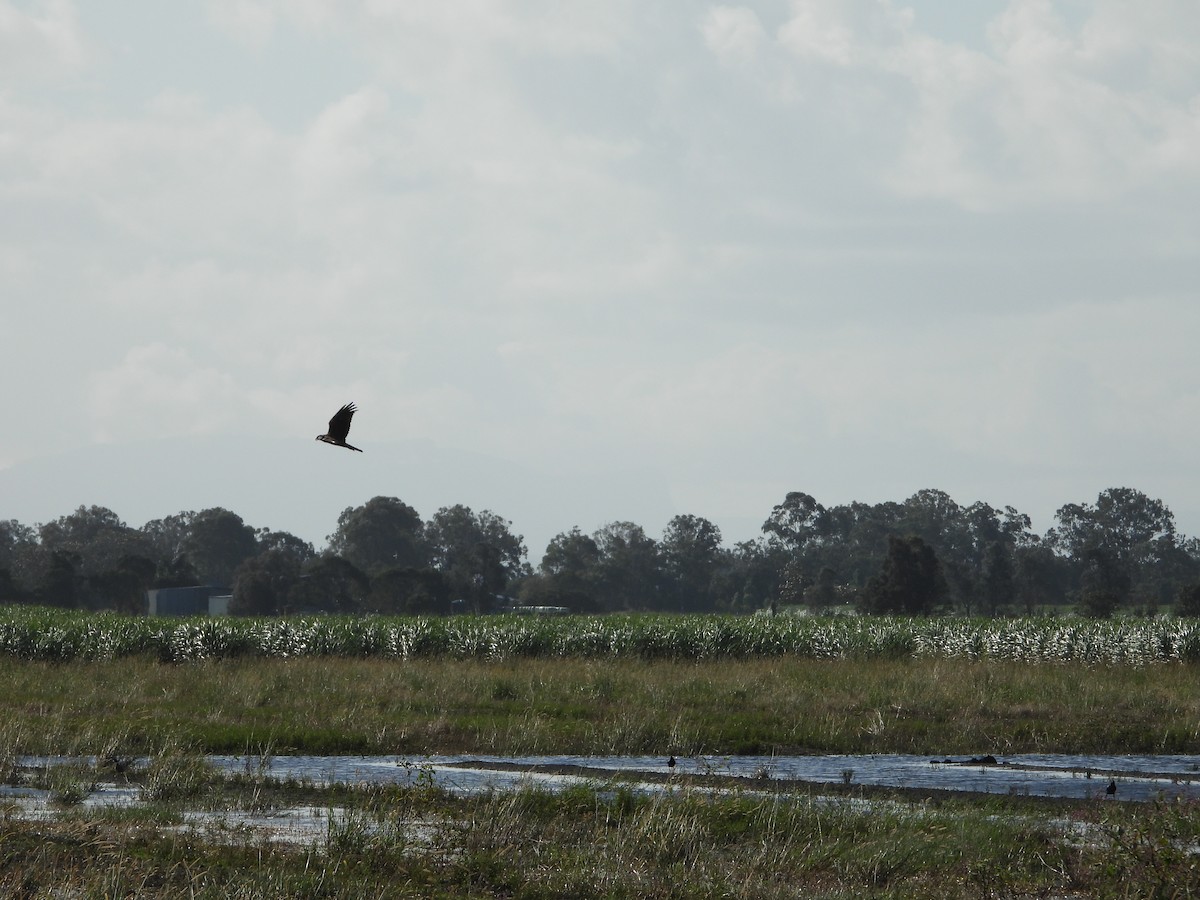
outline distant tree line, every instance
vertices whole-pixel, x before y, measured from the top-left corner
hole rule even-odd
[[[1027,515],[979,502],[963,507],[939,490],[923,490],[902,502],[824,506],[807,493],[791,492],[770,512],[759,538],[725,547],[718,526],[697,515],[675,515],[657,539],[632,522],[612,522],[589,534],[576,527],[553,537],[535,571],[529,564],[523,539],[499,515],[459,505],[440,509],[427,520],[398,498],[380,496],[343,511],[323,551],[287,532],[252,527],[226,508],[182,512],[133,528],[106,507],[89,506],[37,527],[0,520],[0,601],[141,613],[147,589],[207,583],[232,593],[231,613],[254,615],[325,612],[446,614],[456,610],[488,612],[513,601],[532,606],[559,606],[582,612],[649,611],[709,612],[804,606],[817,611],[852,608],[867,613],[1006,615],[1071,609],[1096,618],[1122,611],[1148,615],[1168,605],[1182,615],[1200,615],[1200,541],[1179,535],[1166,504],[1131,488],[1104,490],[1094,502],[1060,507],[1046,535],[1033,534]]]

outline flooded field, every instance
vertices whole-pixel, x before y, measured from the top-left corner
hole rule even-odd
[[[46,896],[370,896],[382,876],[403,896],[588,896],[600,882],[613,897],[678,897],[681,885],[694,897],[890,896],[1152,896],[1183,885],[1200,895],[1195,834],[1200,834],[1200,692],[1192,665],[1056,663],[1052,665],[934,655],[892,659],[857,650],[851,663],[838,658],[460,658],[240,657],[167,664],[152,654],[62,662],[2,659],[6,685],[0,798],[7,870],[0,866],[0,896],[31,883]],[[716,748],[721,753],[682,755],[679,748]],[[649,630],[655,640],[679,637],[674,631]]]
[[[571,896],[593,877],[596,860],[611,860],[614,873],[629,873],[631,855],[675,873],[681,845],[710,878],[736,869],[738,884],[759,871],[762,854],[793,859],[793,870],[820,881],[828,871],[853,884],[876,885],[885,866],[888,880],[937,884],[961,878],[962,859],[1025,891],[1029,884],[1049,885],[1061,896],[1094,896],[1093,887],[1112,882],[1112,859],[1120,860],[1120,877],[1154,885],[1192,877],[1200,774],[1197,756],[1026,755],[1003,758],[929,758],[906,755],[739,756],[666,757],[558,755],[532,756],[205,756],[180,754],[152,757],[18,757],[0,794],[6,840],[39,860],[47,848],[83,853],[78,862],[47,864],[45,880],[69,870],[73,884],[102,871],[105,892],[150,845],[166,861],[150,870],[152,880],[176,866],[174,859],[223,861],[232,853],[249,866],[289,867],[318,884],[335,874],[364,880],[344,896],[358,896],[382,866],[413,885],[438,879],[456,889],[519,846],[535,863],[512,873],[572,879]],[[571,875],[570,860],[590,852],[586,865]],[[163,771],[177,779],[164,795]],[[223,873],[235,872],[224,862],[212,862]],[[1129,844],[1129,833],[1147,836]]]
[[[1200,799],[1200,758],[1193,756],[1095,756],[1027,755],[999,758],[932,758],[906,755],[816,756],[711,756],[679,758],[672,767],[664,757],[626,756],[543,756],[509,757],[439,755],[435,756],[210,756],[205,759],[220,772],[283,782],[302,782],[317,786],[428,785],[462,795],[534,786],[553,791],[581,783],[595,784],[618,776],[636,791],[659,792],[686,780],[694,791],[710,779],[712,791],[783,789],[816,785],[856,785],[1106,801],[1143,802],[1158,799]],[[341,814],[337,809],[301,806],[269,811],[187,812],[184,827],[199,828],[210,826],[254,832],[271,839],[300,842],[321,839],[327,832],[331,818]],[[18,818],[45,818],[57,814],[49,791],[21,786],[0,787],[0,798]],[[101,781],[79,804],[84,809],[136,806],[142,801],[139,785]],[[25,757],[18,761],[22,769],[37,769],[90,761],[58,757]],[[133,768],[147,761],[133,760]],[[1106,791],[1112,781],[1116,792]]]
[[[422,777],[449,791],[460,793],[509,788],[532,782],[552,788],[556,785],[647,773],[647,787],[659,787],[663,775],[730,776],[757,783],[764,780],[881,786],[1082,799],[1104,795],[1111,778],[1118,782],[1114,800],[1145,801],[1160,798],[1200,799],[1200,756],[1100,756],[1020,755],[983,762],[967,757],[934,759],[909,755],[745,756],[712,756],[680,758],[672,769],[663,756],[563,756],[512,757],[468,756],[396,757],[312,756],[249,757],[211,756],[212,763],[232,772],[262,765],[264,774],[280,779],[308,780],[318,784],[411,783]]]

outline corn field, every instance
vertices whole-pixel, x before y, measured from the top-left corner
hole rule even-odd
[[[981,619],[869,617],[828,618],[640,615],[537,618],[517,616],[401,617],[297,617],[264,619],[210,618],[163,619],[9,606],[0,612],[0,655],[32,660],[60,661],[104,659],[147,654],[168,662],[239,657],[289,658],[321,656],[400,659],[422,657],[501,660],[517,658],[609,658],[703,660],[792,656],[815,659],[934,657],[1135,666],[1200,661],[1200,622],[1168,618],[1101,621],[1063,618]]]

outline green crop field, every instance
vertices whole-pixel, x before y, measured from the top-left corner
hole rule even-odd
[[[181,620],[57,611],[41,608],[8,607],[0,616],[0,655],[54,661],[106,659],[147,653],[168,662],[237,657],[289,658],[322,656],[392,659],[428,657],[499,660],[533,658],[717,660],[755,658],[911,658],[990,659],[1037,663],[1078,663],[1135,666],[1168,662],[1200,662],[1200,622],[1181,619],[1126,619],[1111,621],[1048,618],[994,619],[847,617],[828,618],[638,615],[546,618],[513,616],[411,617],[194,618]]]

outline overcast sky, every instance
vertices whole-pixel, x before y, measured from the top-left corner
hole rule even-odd
[[[1195,0],[802,0],[726,5],[680,0],[432,0],[116,0],[106,3],[0,1],[0,360],[5,412],[0,461],[10,472],[103,445],[178,446],[180,440],[288,440],[323,473],[374,465],[408,441],[517,463],[547,480],[583,479],[613,507],[546,490],[511,517],[536,561],[553,533],[627,517],[657,536],[667,522],[636,502],[645,491],[668,498],[653,509],[710,517],[731,541],[748,539],[788,490],[806,491],[825,504],[903,499],[925,487],[1024,511],[1042,533],[1058,507],[1125,485],[1165,500],[1185,533],[1200,534],[1200,302],[1200,7]],[[181,508],[138,487],[62,499],[47,484],[0,517],[40,522],[101,501],[135,525]],[[383,494],[413,502],[424,473],[397,454],[385,480],[354,483],[337,509]],[[363,456],[312,442],[336,407],[352,399],[361,408],[350,437]],[[336,523],[298,521],[280,496],[280,517],[257,522],[320,541]],[[436,496],[482,509],[490,496],[454,496],[452,484]],[[218,503],[249,517],[236,496],[212,497]]]

